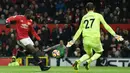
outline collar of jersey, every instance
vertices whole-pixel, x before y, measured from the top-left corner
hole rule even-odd
[[[94,11],[90,11],[87,13],[92,13]]]

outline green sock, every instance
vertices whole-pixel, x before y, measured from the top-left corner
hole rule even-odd
[[[85,54],[78,60],[81,62],[82,62],[90,58],[89,55]]]
[[[92,63],[91,62],[98,59],[101,55],[102,54],[96,53],[88,60],[87,61],[88,63]]]

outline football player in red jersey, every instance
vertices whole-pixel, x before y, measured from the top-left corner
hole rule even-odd
[[[33,41],[30,39],[28,32],[30,32],[34,35],[33,36],[37,37],[35,38],[40,41],[41,39],[37,34],[33,28],[32,23],[31,16],[32,18],[33,12],[33,11],[29,9],[28,8],[25,12],[25,15],[18,15],[12,16],[6,19],[6,27],[9,28],[10,26],[10,22],[12,21],[16,21],[16,25],[17,39],[17,43],[28,51],[31,52],[29,53],[33,55],[31,56],[33,56],[35,61],[37,62],[40,67],[42,71],[45,71],[50,69],[50,66],[45,66],[45,63],[44,63],[40,60],[38,56],[41,51],[36,49],[35,49]]]

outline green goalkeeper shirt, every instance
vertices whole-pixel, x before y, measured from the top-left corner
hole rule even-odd
[[[65,47],[66,49],[65,45],[62,45],[58,44],[49,48],[55,49],[60,51],[60,57],[63,57],[65,54]]]
[[[90,11],[85,15],[83,16],[78,30],[74,36],[73,39],[74,41],[75,39],[75,42],[80,35],[82,31],[82,36],[85,37],[100,37],[100,21],[102,23],[106,30],[114,36],[115,34],[115,33],[112,28],[108,25],[101,14],[91,11]]]
[[[63,57],[65,53],[65,46],[63,45],[61,46],[60,44],[59,47],[58,45],[56,49],[60,51],[60,57]]]

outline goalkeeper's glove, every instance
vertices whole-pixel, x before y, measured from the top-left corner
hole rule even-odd
[[[72,40],[68,42],[66,46],[67,47],[71,47],[75,42],[76,41]]]
[[[115,35],[114,37],[118,40],[116,41],[123,41],[125,39],[123,37],[119,35]]]

